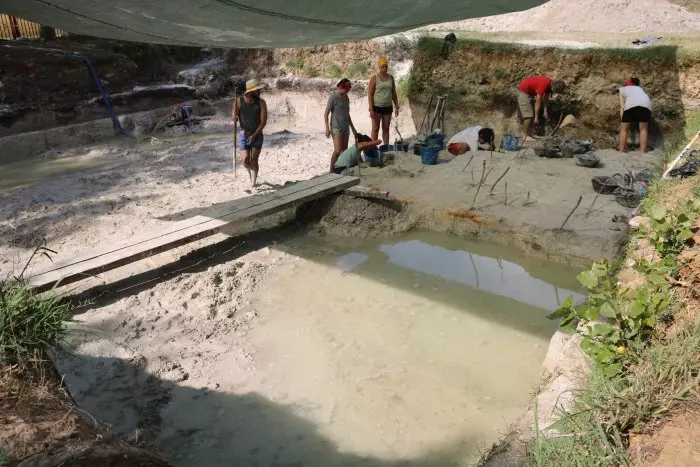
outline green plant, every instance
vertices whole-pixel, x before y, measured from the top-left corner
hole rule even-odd
[[[6,467],[8,464],[5,456],[3,447],[0,446],[0,467]]]
[[[69,303],[61,301],[58,297],[49,295],[40,295],[31,290],[21,279],[0,285],[0,361],[10,363],[26,363],[40,353],[48,349],[56,349],[64,339],[67,331],[65,321],[74,307]]]
[[[299,70],[305,67],[305,63],[303,60],[299,58],[295,58],[290,60],[286,62],[285,66],[290,69],[294,69]]]
[[[489,92],[485,90],[481,90],[477,92],[478,96],[484,100],[489,100],[490,96]]]
[[[333,64],[329,66],[328,71],[328,76],[332,77],[333,78],[339,79],[343,77],[343,70],[337,65]]]
[[[682,110],[675,106],[670,105],[666,105],[664,106],[660,106],[659,108],[659,112],[666,118],[676,118],[682,115]]]
[[[349,76],[355,78],[367,78],[369,73],[368,67],[365,62],[358,61],[354,61],[347,68]]]
[[[632,430],[639,430],[647,423],[660,419],[683,404],[697,403],[699,398],[697,375],[700,370],[700,361],[697,357],[697,350],[700,346],[700,320],[669,340],[660,340],[640,351],[637,364],[627,373],[610,378],[598,368],[594,368],[587,378],[583,390],[577,391],[571,408],[550,428],[558,430],[559,434],[555,437],[542,436],[539,432],[528,454],[530,463],[539,466],[550,466],[629,465],[625,434]]]
[[[567,330],[581,334],[583,338],[581,348],[602,370],[607,377],[614,377],[627,368],[634,359],[635,351],[653,335],[655,325],[660,314],[667,309],[670,299],[667,282],[662,273],[652,271],[646,275],[647,285],[633,289],[618,289],[615,274],[607,261],[595,262],[590,269],[579,274],[578,281],[590,291],[587,301],[583,304],[574,307],[572,297],[568,297],[560,307],[548,316],[549,319],[561,319],[561,325]],[[579,320],[589,323],[583,328],[577,325]],[[600,317],[606,318],[604,322],[597,322]]]
[[[406,78],[407,77],[403,77],[397,80],[396,87],[396,91],[399,101],[404,102],[408,99],[410,91],[410,77]]]
[[[663,258],[676,255],[681,251],[688,240],[694,236],[691,230],[700,207],[700,200],[692,199],[678,205],[675,213],[670,213],[662,204],[655,204],[650,206],[647,212],[651,220],[638,234],[649,240]]]
[[[494,73],[497,79],[502,79],[506,77],[506,73],[501,69],[497,67]]]
[[[310,77],[318,77],[320,74],[319,70],[315,67],[314,66],[309,64],[305,64],[301,70],[301,71],[305,76]]]

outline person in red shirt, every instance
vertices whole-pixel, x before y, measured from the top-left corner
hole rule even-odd
[[[518,104],[519,110],[523,119],[524,141],[527,141],[530,136],[530,129],[532,121],[537,125],[539,122],[540,113],[542,113],[545,119],[548,119],[548,110],[547,105],[553,93],[559,94],[564,91],[564,86],[563,82],[541,75],[537,75],[523,79],[517,87]],[[533,106],[532,100],[533,96],[535,101]]]

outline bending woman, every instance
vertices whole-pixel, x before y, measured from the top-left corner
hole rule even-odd
[[[624,87],[619,89],[620,95],[620,112],[621,120],[619,140],[619,151],[624,153],[627,149],[627,143],[630,125],[635,122],[639,123],[640,145],[640,150],[643,154],[647,151],[648,131],[648,126],[652,116],[652,103],[650,98],[640,86],[639,78],[633,77],[625,83]]]
[[[351,89],[351,82],[344,78],[337,85],[337,89],[330,94],[324,114],[325,132],[327,138],[332,136],[334,146],[330,164],[330,172],[334,171],[336,162],[340,154],[348,148],[350,128],[356,133],[350,117],[350,106],[348,94]],[[329,123],[329,114],[331,115],[330,124]]]
[[[381,123],[383,144],[389,144],[390,128],[392,113],[393,110],[398,117],[399,112],[399,105],[396,90],[395,81],[392,75],[388,74],[388,62],[386,58],[380,57],[378,61],[379,72],[371,77],[368,92],[369,108],[370,116],[372,123],[371,140],[377,140]],[[392,101],[395,108],[392,108]]]

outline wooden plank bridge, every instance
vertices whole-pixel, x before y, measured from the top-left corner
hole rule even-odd
[[[35,272],[28,277],[29,286],[41,290],[74,282],[133,262],[156,254],[218,233],[233,223],[239,223],[270,215],[343,190],[359,183],[360,178],[330,174],[326,174],[315,178],[290,185],[272,193],[244,198],[227,204],[227,211],[215,217],[196,216],[155,229],[120,242],[112,243],[93,249],[76,256],[63,259],[59,258],[44,269]]]

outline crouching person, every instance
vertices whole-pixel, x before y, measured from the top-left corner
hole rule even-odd
[[[380,160],[379,152],[377,146],[382,144],[382,140],[372,140],[368,135],[357,135],[356,143],[344,150],[337,159],[334,166],[333,172],[339,174],[349,167],[354,167],[359,163],[360,153],[364,153],[362,158],[370,165],[377,165]]]
[[[476,151],[480,149],[491,150],[495,150],[495,134],[492,129],[481,126],[473,126],[462,131],[453,136],[448,142],[447,147],[449,152],[454,155],[460,155],[470,151]]]

